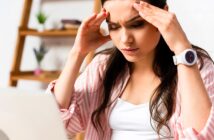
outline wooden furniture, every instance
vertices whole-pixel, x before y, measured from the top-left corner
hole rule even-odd
[[[77,32],[77,29],[71,30],[60,30],[50,31],[38,32],[37,30],[33,29],[29,29],[28,26],[29,18],[33,0],[25,0],[23,9],[21,22],[18,31],[16,46],[13,61],[12,68],[10,74],[10,78],[9,85],[12,86],[16,86],[19,79],[20,80],[33,80],[48,83],[58,77],[60,73],[60,71],[45,71],[41,74],[36,76],[33,71],[21,71],[20,68],[23,52],[24,48],[24,44],[27,36],[52,37],[61,37],[65,36],[68,37],[72,37],[76,36]],[[93,11],[97,14],[100,10],[100,0],[94,0],[94,4]],[[89,63],[93,57],[94,53],[95,52],[91,52],[87,57],[86,63]],[[84,138],[84,134],[77,134],[76,139],[77,140],[83,140]]]
[[[29,29],[28,26],[29,18],[33,0],[25,0],[23,9],[21,22],[18,31],[16,46],[13,61],[12,68],[11,68],[9,84],[11,86],[16,86],[19,79],[20,80],[33,80],[48,83],[58,77],[60,73],[60,71],[46,71],[39,75],[34,75],[33,71],[21,71],[20,68],[23,52],[24,48],[24,44],[27,36],[31,36],[48,37],[72,37],[76,36],[77,32],[77,29],[69,30],[60,30],[50,31],[38,32],[37,30],[33,29]],[[94,4],[93,11],[97,14],[100,10],[100,0],[94,0]],[[94,53],[95,52],[91,52],[86,58],[86,62],[89,63],[93,57]]]

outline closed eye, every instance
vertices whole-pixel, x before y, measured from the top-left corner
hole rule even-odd
[[[143,20],[137,20],[139,21],[135,21],[126,25],[125,24],[126,28],[133,29],[141,28],[145,25],[145,21]],[[120,28],[121,26],[118,24],[112,23],[108,23],[108,27],[109,31],[114,31]]]
[[[134,22],[129,25],[128,24],[128,28],[140,28],[144,26],[145,25],[145,21],[136,21]]]

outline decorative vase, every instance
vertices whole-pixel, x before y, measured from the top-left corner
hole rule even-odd
[[[40,62],[38,62],[38,66],[37,67],[34,71],[34,75],[40,75],[42,72],[41,66]]]
[[[43,32],[45,28],[44,24],[38,24],[38,28],[36,29],[40,32]]]
[[[39,68],[38,68],[34,70],[34,75],[40,75],[42,72],[43,71]]]

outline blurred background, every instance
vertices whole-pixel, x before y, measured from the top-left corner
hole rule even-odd
[[[214,43],[213,39],[214,27],[214,0],[205,0],[201,1],[197,0],[176,0],[178,1],[168,0],[169,10],[175,13],[189,39],[193,44],[201,47],[207,50],[214,60]],[[0,0],[0,87],[7,87],[9,84],[9,79],[11,68],[13,62],[14,54],[18,33],[18,28],[20,24],[24,2],[24,0]],[[45,24],[45,30],[61,29],[63,25],[61,21],[64,19],[68,20],[69,19],[82,20],[88,16],[93,12],[93,0],[33,0],[28,27],[39,31],[39,26],[37,17],[38,13],[42,11],[47,17]],[[62,69],[68,53],[72,46],[74,38],[70,37],[57,37],[57,38],[33,36],[28,36],[25,41],[23,54],[21,64],[21,70],[35,70],[38,66],[37,60],[35,56],[34,48],[38,50],[42,46],[45,48],[46,52],[41,62],[41,69],[47,71],[58,70]],[[45,89],[48,84],[37,81],[25,80],[19,80],[18,84],[17,86],[21,88],[38,89]],[[103,48],[112,46],[111,41],[103,46]],[[105,23],[102,28],[106,29]]]

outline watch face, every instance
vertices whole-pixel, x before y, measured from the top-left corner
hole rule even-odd
[[[188,51],[185,56],[186,61],[189,63],[193,63],[195,59],[195,56],[193,52],[192,51]]]

